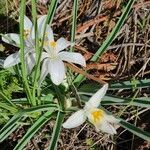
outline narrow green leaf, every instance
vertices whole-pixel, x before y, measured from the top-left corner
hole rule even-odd
[[[134,82],[130,81],[125,81],[121,82],[111,83],[109,85],[109,89],[107,90],[111,90],[126,89],[135,89],[142,88],[146,88],[150,87],[150,79],[145,79],[143,80],[135,80]],[[86,83],[88,84],[83,84],[79,89],[80,93],[81,92],[93,93],[99,90],[102,86],[100,84],[96,83]]]
[[[147,98],[148,99],[142,98],[144,99],[140,98],[137,98],[133,100],[131,97],[131,99],[127,98],[129,99],[125,98],[123,100],[123,98],[111,96],[104,96],[101,102],[102,105],[128,105],[142,107],[150,108],[150,97],[149,99]],[[90,94],[90,96],[89,98],[89,96],[81,95],[80,96],[82,101],[87,102],[92,95],[94,94]]]
[[[9,111],[13,114],[17,112],[18,110],[15,108],[6,103],[4,103],[0,102],[0,107]]]
[[[48,111],[39,118],[31,127],[19,142],[14,149],[15,150],[20,150],[24,148],[24,147],[35,134],[44,124],[50,120],[54,111],[54,109],[50,109],[52,110]]]
[[[150,79],[146,79],[142,80],[134,80],[134,82],[130,81],[127,81],[115,83],[111,83],[110,85],[110,89],[133,89],[131,88],[135,89],[140,88],[145,88],[150,87]]]
[[[54,128],[51,140],[51,144],[50,145],[49,150],[55,150],[56,148],[57,143],[58,139],[61,129],[62,124],[65,114],[64,113],[59,111],[57,117],[56,123]]]
[[[24,18],[26,10],[26,0],[21,0],[20,17],[20,27],[19,25],[20,29],[20,37],[19,35],[20,39],[20,53],[21,69],[22,75],[24,87],[27,94],[28,100],[30,104],[32,101],[32,97],[30,88],[28,83],[27,76],[27,70],[25,60],[25,54],[24,50],[25,50],[24,33]]]
[[[56,109],[56,104],[45,104],[47,105],[38,106],[22,110],[21,110],[9,120],[6,124],[0,131],[0,141],[4,140],[4,139],[8,137],[6,136],[8,136],[15,130],[12,128],[16,127],[16,126],[21,119],[22,121],[22,117],[26,117],[30,115],[29,114],[34,112],[45,111],[47,110],[52,111],[54,109]]]
[[[52,109],[53,111],[54,107],[56,110],[57,106],[56,104],[44,104],[46,105],[37,106],[30,108],[22,110],[22,111],[24,114],[36,112],[43,111],[51,110]]]
[[[131,132],[135,135],[136,135],[141,138],[145,140],[150,141],[150,133],[149,133],[138,128],[134,125],[129,123],[124,120],[121,120],[120,125]]]
[[[8,136],[12,134],[12,132],[13,132],[21,125],[17,124],[13,124],[13,127],[12,125],[10,129],[9,127],[9,131],[7,128],[7,132],[4,133],[6,134],[0,135],[0,142],[4,141]]]
[[[109,36],[107,38],[98,50],[91,59],[91,61],[97,61],[98,58],[106,51],[108,46],[112,43],[120,29],[124,23],[131,9],[133,4],[134,4],[135,0],[129,0],[126,7],[125,8],[115,27],[113,29]],[[79,75],[75,78],[74,83],[78,84],[77,85],[77,86],[80,85],[80,84],[84,78],[84,76],[83,75]]]
[[[71,37],[71,42],[74,43],[75,41],[76,28],[77,22],[77,18],[78,4],[78,0],[74,0],[73,9],[73,13],[72,11],[73,17],[72,24]],[[72,46],[70,50],[73,51],[73,47]]]
[[[4,99],[14,107],[14,109],[17,107],[6,95],[1,92],[0,91],[0,96],[4,98]],[[16,110],[17,110],[17,109],[16,108]]]
[[[3,137],[6,137],[6,135],[10,135],[14,130],[14,127],[16,127],[16,123],[21,120],[22,114],[23,113],[18,113],[12,117],[0,131],[0,142],[2,142],[2,140],[6,139]]]
[[[50,3],[48,13],[47,15],[46,22],[44,26],[43,36],[41,44],[41,47],[37,57],[37,62],[35,68],[34,80],[33,87],[33,94],[34,96],[33,95],[34,99],[36,94],[35,90],[36,92],[36,86],[37,88],[36,84],[39,82],[37,82],[40,76],[40,65],[42,52],[44,43],[45,36],[45,32],[46,30],[47,24],[51,25],[54,15],[54,13],[55,13],[58,2],[58,0],[51,0],[51,5]]]
[[[119,20],[116,25],[113,29],[109,36],[107,38],[102,45],[94,55],[91,60],[92,61],[96,61],[99,57],[100,56],[106,51],[108,46],[112,43],[120,29],[124,23],[126,19],[127,18],[130,11],[135,1],[136,0],[129,0],[127,5],[123,12],[123,13],[119,19]]]
[[[120,97],[109,96],[105,96],[102,101],[102,105],[129,105],[134,106],[145,107],[150,108],[150,99],[139,99],[137,98],[133,100],[131,97],[131,99],[127,98],[129,99],[118,98]]]

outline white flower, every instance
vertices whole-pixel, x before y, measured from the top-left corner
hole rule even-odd
[[[35,39],[34,29],[33,25],[29,18],[26,16],[24,16],[24,41],[25,47],[24,51],[25,55],[25,59],[27,68],[27,72],[30,73],[33,68],[35,64],[35,42],[34,37]],[[20,47],[20,41],[19,34],[13,33],[8,33],[10,34],[5,34],[2,38],[3,41],[9,44],[13,45],[17,47]],[[20,63],[20,51],[19,51],[15,53],[10,55],[5,59],[3,67],[6,68],[11,67],[19,63]],[[40,25],[43,24],[43,20],[45,20],[46,16],[43,16],[39,18],[37,22],[38,22],[38,28],[39,28],[44,25]]]
[[[66,62],[75,63],[84,66],[86,66],[85,60],[83,56],[79,53],[74,52],[70,52],[62,51],[63,50],[72,44],[70,42],[63,38],[58,39],[55,43],[54,39],[53,32],[51,28],[48,26],[47,25],[45,36],[44,49],[47,51],[42,53],[42,58],[44,59],[42,67],[41,76],[39,83],[40,85],[48,73],[50,74],[52,82],[57,85],[58,85],[62,82],[65,77],[65,67],[63,61],[68,61]]]
[[[120,121],[114,117],[114,116],[106,114],[106,112],[101,109],[98,108],[99,104],[100,106],[101,99],[105,94],[108,88],[108,84],[105,84],[102,88],[93,95],[87,103],[86,101],[84,108],[76,112],[68,118],[66,122],[64,124],[63,122],[63,127],[68,129],[70,128],[74,128],[84,123],[86,120],[87,119],[95,126],[96,130],[96,131],[100,131],[105,132],[111,134],[116,134],[116,130],[112,125],[112,123],[117,123]]]
[[[39,0],[39,2],[43,4],[47,4],[48,0]]]

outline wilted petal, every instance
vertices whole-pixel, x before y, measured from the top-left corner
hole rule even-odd
[[[49,74],[50,72],[52,82],[57,85],[60,85],[58,84],[62,83],[63,80],[65,76],[65,67],[63,62],[61,61],[63,60],[56,59],[54,60],[49,60],[48,68]]]
[[[19,63],[19,61],[20,63],[19,52],[15,52],[17,53],[12,54],[5,59],[4,64],[4,68],[8,68],[13,66]]]
[[[110,124],[106,121],[102,121],[104,122],[101,124],[97,130],[101,130],[106,133],[113,134],[111,135],[116,134],[116,129]]]
[[[100,104],[101,100],[104,96],[105,95],[108,88],[108,84],[105,84],[102,88],[95,93],[86,104],[86,105],[94,107],[98,107]]]
[[[29,53],[31,54],[27,54],[26,59],[27,73],[30,74],[32,70],[35,65],[36,61],[36,59],[35,61],[36,57],[35,53]]]
[[[61,38],[57,40],[57,43],[56,48],[58,52],[65,49],[72,44],[70,43],[72,42],[70,42],[63,38]]]
[[[86,114],[85,116],[84,110],[80,110],[76,112],[69,117],[66,121],[67,122],[65,122],[61,125],[65,128],[69,129],[70,128],[74,128],[79,126],[84,123],[86,119]]]
[[[39,82],[39,87],[47,75],[48,73],[48,68],[49,60],[47,59],[46,58],[43,62],[42,67],[41,74]]]
[[[84,66],[85,68],[86,64],[85,59],[80,53],[72,52],[60,52],[59,55],[60,58],[65,61],[78,64]]]
[[[7,43],[15,46],[19,46],[20,44],[20,39],[18,34],[12,33],[8,33],[10,34],[6,34],[2,36],[2,41],[6,42]]]
[[[30,19],[26,16],[24,16],[24,30],[28,30],[31,31],[32,25],[32,23]]]

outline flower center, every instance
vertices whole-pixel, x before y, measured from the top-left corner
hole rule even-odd
[[[51,41],[50,44],[50,45],[54,50],[56,47],[56,42],[55,41]]]
[[[28,30],[24,30],[24,38],[26,39],[29,34],[30,34],[30,30],[26,29]]]
[[[95,123],[101,121],[104,115],[104,111],[100,109],[97,109],[91,112],[92,118],[92,122]]]

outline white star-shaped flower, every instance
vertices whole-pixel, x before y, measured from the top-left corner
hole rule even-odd
[[[33,68],[35,64],[35,56],[36,58],[35,51],[35,40],[34,27],[30,19],[26,16],[24,16],[24,41],[25,47],[24,51],[25,55],[25,59],[27,68],[27,72],[30,73]],[[13,45],[17,47],[20,47],[20,41],[19,34],[14,33],[10,33],[2,36],[2,40],[7,43]],[[8,56],[5,60],[3,66],[4,68],[8,68],[13,66],[19,63],[20,63],[20,51],[17,52]],[[45,24],[46,16],[43,16],[39,18],[37,22],[38,26],[39,32],[41,31],[39,28],[43,27],[43,21]],[[40,33],[39,34],[41,37]]]
[[[116,130],[112,125],[112,123],[117,123],[120,121],[114,117],[115,116],[109,115],[103,110],[98,108],[98,107],[100,104],[101,100],[105,94],[108,88],[108,84],[105,84],[102,88],[93,95],[87,103],[86,101],[84,108],[78,111],[73,114],[63,123],[63,127],[68,129],[70,128],[74,128],[79,126],[85,122],[87,118],[95,127],[96,129],[96,131],[100,131],[111,134],[116,134]]]
[[[58,39],[55,43],[54,39],[53,32],[51,28],[48,26],[47,25],[45,36],[44,48],[46,52],[43,52],[42,55],[43,63],[42,67],[41,76],[39,83],[41,84],[41,83],[44,79],[48,73],[50,74],[52,82],[57,85],[58,85],[62,82],[65,77],[65,67],[63,61],[64,61],[71,63],[75,63],[84,66],[86,66],[86,63],[84,57],[79,53],[75,52],[71,52],[61,51],[63,50],[67,48],[67,47],[71,45],[71,42],[70,42],[63,38]]]

